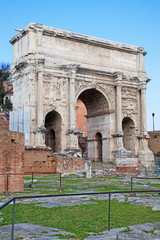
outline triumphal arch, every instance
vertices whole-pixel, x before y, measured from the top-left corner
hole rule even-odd
[[[146,125],[146,86],[149,79],[145,71],[144,60],[146,53],[143,48],[88,36],[45,26],[40,24],[31,23],[19,32],[10,41],[13,46],[13,53],[12,74],[14,93],[14,108],[11,114],[10,129],[25,132],[26,141],[26,145],[38,146],[42,146],[46,145],[52,147],[54,152],[63,152],[78,149],[78,138],[80,131],[76,126],[76,118],[77,100],[81,100],[85,106],[87,111],[86,115],[88,132],[87,136],[88,154],[88,159],[98,159],[100,156],[104,162],[116,160],[118,165],[136,162],[147,169],[151,168],[153,158],[153,154],[148,148],[148,135]]]

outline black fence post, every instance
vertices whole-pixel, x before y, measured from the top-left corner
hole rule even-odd
[[[7,191],[8,193],[9,185],[9,175],[8,177],[9,174],[7,172]]]
[[[15,214],[15,199],[13,200],[13,204],[12,217],[12,229],[11,236],[11,240],[14,240],[14,228]]]
[[[108,231],[110,231],[110,199],[111,201],[110,196],[111,194],[109,192],[109,202],[108,215]]]
[[[61,172],[60,174],[60,191],[61,189]]]
[[[131,177],[131,193],[133,189],[132,185],[133,183],[133,177]]]
[[[32,185],[33,183],[33,171],[32,173]]]

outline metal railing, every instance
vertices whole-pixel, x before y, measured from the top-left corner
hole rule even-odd
[[[22,175],[20,176],[24,176],[26,175],[23,173],[2,173],[4,174],[0,174],[0,176],[6,176],[6,184],[5,191],[3,192],[7,193],[9,192],[10,180],[10,176],[17,176]],[[50,175],[59,175],[59,189],[57,190],[62,190],[62,173],[50,173]],[[34,181],[34,176],[37,175],[42,175],[40,174],[45,175],[42,173],[35,172],[37,173],[31,172],[30,174],[26,174],[27,175],[31,175],[31,185],[33,185]],[[47,174],[48,176],[48,173]]]
[[[110,231],[110,225],[111,207],[110,209],[111,203],[111,195],[114,194],[122,194],[139,193],[159,193],[160,191],[160,190],[146,190],[142,191],[123,191],[105,192],[101,192],[83,193],[75,193],[67,194],[49,195],[44,195],[30,196],[26,196],[14,197],[10,199],[6,202],[0,206],[0,210],[1,210],[5,207],[12,202],[13,202],[12,217],[12,225],[11,236],[11,240],[15,239],[14,238],[14,230],[15,214],[15,210],[16,200],[28,199],[39,198],[49,198],[66,197],[82,196],[97,195],[107,195],[109,196],[108,207],[108,231]]]

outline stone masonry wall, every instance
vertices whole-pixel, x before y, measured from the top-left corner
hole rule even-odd
[[[53,151],[48,147],[27,147],[25,148],[24,163],[24,173],[26,174],[37,173],[46,174],[55,173],[56,171],[56,164],[55,160],[53,156]]]
[[[6,191],[10,192],[23,191],[24,189],[23,171],[24,157],[24,133],[12,132],[4,128],[0,128],[0,192],[6,192]],[[7,179],[7,173],[8,175],[8,182]],[[7,181],[8,183],[8,188],[7,185]]]
[[[59,173],[69,173],[71,174],[81,170],[84,170],[85,168],[85,160],[81,158],[76,157],[60,156],[57,155],[53,157],[55,158],[57,164],[56,165],[56,172]]]
[[[160,131],[149,131],[148,133],[150,137],[149,140],[148,144],[149,148],[153,153],[155,155],[159,153],[160,153]]]

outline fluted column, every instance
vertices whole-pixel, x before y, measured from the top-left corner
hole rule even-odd
[[[122,95],[121,91],[122,85],[122,78],[123,74],[121,73],[117,73],[117,77],[115,85],[116,89],[116,132],[114,136],[116,137],[117,148],[120,149],[124,148],[123,147],[123,142],[122,138],[123,134],[122,127]]]
[[[77,149],[78,149],[78,132],[76,128],[76,120],[75,99],[75,87],[76,75],[77,67],[80,65],[70,64],[72,65],[68,65],[69,71],[69,127],[67,132],[68,134],[68,146],[66,150],[68,151],[71,150],[71,151]]]
[[[44,125],[43,124],[43,79],[44,63],[44,59],[38,59],[37,64],[38,64],[37,69],[38,78],[37,87],[37,107],[38,111],[37,122],[38,126]]]
[[[70,78],[69,87],[70,91],[69,98],[69,106],[70,118],[69,116],[70,124],[70,128],[72,129],[76,128],[76,118],[75,103],[75,85],[76,71],[76,67],[73,67],[70,72]]]
[[[141,133],[142,135],[146,135],[147,131],[146,116],[146,83],[142,83],[140,88],[141,90]]]
[[[45,138],[44,134],[45,132],[43,114],[43,82],[44,64],[44,59],[37,59],[37,70],[36,68],[37,74],[37,126],[35,130],[36,136],[36,146],[45,146]]]

